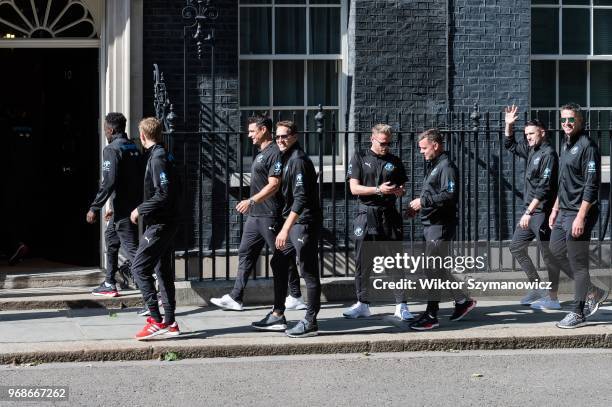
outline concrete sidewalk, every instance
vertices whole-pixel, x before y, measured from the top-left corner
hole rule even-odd
[[[564,311],[542,312],[518,305],[517,299],[489,301],[480,300],[477,308],[459,322],[448,322],[452,309],[447,302],[440,312],[440,328],[429,332],[410,331],[407,324],[392,317],[394,305],[372,306],[373,316],[367,319],[349,320],[340,316],[346,304],[325,304],[319,315],[320,336],[314,338],[292,339],[281,333],[258,332],[251,329],[251,322],[261,319],[269,310],[268,306],[249,307],[243,312],[224,311],[209,307],[180,307],[176,312],[183,335],[170,339],[162,338],[140,343],[132,338],[145,323],[145,319],[136,315],[135,309],[112,310],[98,309],[16,311],[0,311],[0,363],[35,363],[65,361],[122,360],[152,359],[161,357],[168,352],[176,352],[180,358],[280,355],[289,354],[447,350],[588,347],[612,347],[612,303],[607,302],[589,322],[588,326],[572,330],[560,330],[553,325],[562,318],[571,305],[566,301]],[[288,311],[286,315],[291,324],[303,317],[304,311]],[[423,312],[424,304],[410,304],[411,312]]]

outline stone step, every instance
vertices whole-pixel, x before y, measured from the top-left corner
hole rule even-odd
[[[7,289],[0,289],[0,311],[16,310],[59,309],[98,308],[116,309],[142,306],[142,298],[139,291],[135,290],[128,290],[120,291],[120,297],[112,297],[95,296],[91,294],[91,287],[47,287],[45,288]]]
[[[41,270],[33,272],[31,271],[20,273],[11,272],[11,273],[0,272],[0,289],[20,289],[39,288],[62,287],[92,287],[97,285],[104,280],[105,274],[104,270],[97,268],[91,269],[73,269],[65,271],[53,271]]]

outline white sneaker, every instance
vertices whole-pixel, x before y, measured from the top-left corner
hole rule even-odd
[[[358,301],[358,302],[353,305],[344,312],[343,311],[343,316],[347,318],[351,318],[351,319],[363,317],[369,317],[371,314],[368,304],[362,303]]]
[[[535,290],[532,290],[520,300],[520,304],[523,305],[529,305],[538,300],[546,296],[546,292],[543,290],[533,289]]]
[[[232,298],[227,294],[220,298],[211,298],[210,301],[213,304],[219,307],[227,310],[242,311],[244,306],[240,303],[239,303]]]
[[[395,317],[403,321],[407,321],[415,319],[414,315],[409,312],[407,304],[403,303],[399,303],[401,304],[396,304],[396,306],[394,316]]]
[[[305,304],[302,297],[296,298],[290,295],[289,294],[286,298],[285,305],[286,310],[302,310],[307,308],[306,302]]]
[[[562,308],[558,299],[553,300],[548,296],[544,296],[546,297],[541,298],[530,305],[531,309],[548,310],[558,310]]]

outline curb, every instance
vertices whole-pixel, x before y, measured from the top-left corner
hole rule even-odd
[[[475,338],[431,339],[399,339],[395,340],[381,339],[344,341],[338,342],[326,340],[323,335],[313,339],[281,340],[274,344],[189,344],[178,344],[173,341],[160,341],[156,343],[149,343],[121,341],[121,345],[107,340],[105,346],[90,342],[80,343],[80,349],[72,350],[53,350],[57,344],[31,344],[39,350],[0,353],[0,364],[7,364],[112,361],[160,360],[169,352],[174,352],[182,359],[203,358],[322,354],[355,353],[409,352],[420,351],[443,351],[452,352],[470,350],[548,349],[569,348],[612,348],[612,334],[587,334],[578,335],[519,337]]]

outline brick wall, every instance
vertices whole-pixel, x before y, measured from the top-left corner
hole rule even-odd
[[[503,106],[514,103],[526,109],[529,103],[530,8],[530,0],[519,0],[511,2],[500,0],[450,0],[451,18],[450,40],[452,44],[450,73],[451,105],[455,112],[468,111],[474,103],[478,102],[483,111],[500,111]]]

